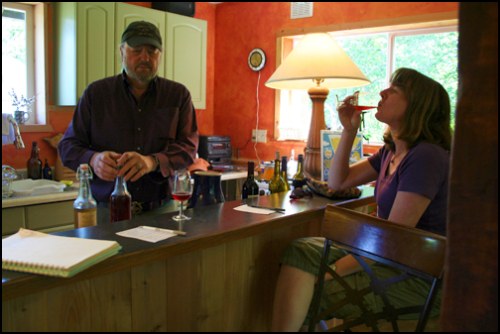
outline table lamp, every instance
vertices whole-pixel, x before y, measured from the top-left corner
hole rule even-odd
[[[268,88],[292,90],[297,89],[303,90],[307,89],[313,104],[310,127],[305,151],[304,164],[304,172],[307,178],[321,180],[321,145],[320,130],[326,129],[324,117],[324,103],[331,89],[347,88],[366,85],[370,82],[332,37],[325,33],[306,34],[299,43],[284,60],[265,84]]]

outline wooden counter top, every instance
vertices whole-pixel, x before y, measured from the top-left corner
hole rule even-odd
[[[263,205],[286,208],[285,214],[275,213],[263,215],[237,211],[233,208],[242,204],[240,200],[186,210],[192,219],[184,223],[183,230],[187,232],[187,237],[179,236],[155,243],[117,236],[116,232],[142,225],[147,225],[171,229],[178,229],[177,223],[171,218],[174,213],[161,215],[152,218],[143,217],[127,221],[57,233],[53,234],[75,237],[116,240],[124,247],[119,254],[82,272],[71,278],[56,278],[2,270],[2,300],[6,303],[30,300],[34,296],[46,295],[54,291],[73,291],[74,287],[91,284],[91,286],[110,276],[129,277],[130,271],[137,272],[153,266],[166,267],[167,272],[175,267],[174,272],[192,270],[195,275],[201,275],[199,270],[218,270],[212,267],[203,269],[197,266],[216,261],[222,261],[228,265],[225,271],[220,272],[222,281],[232,278],[234,284],[244,284],[246,290],[254,291],[255,287],[246,283],[249,277],[238,272],[234,265],[241,266],[249,260],[248,268],[260,272],[270,265],[269,261],[274,263],[271,278],[275,279],[277,264],[283,247],[298,236],[317,235],[325,206],[330,203],[337,202],[318,196],[311,199],[306,199],[290,202],[288,192],[258,197],[259,205]],[[173,316],[169,313],[158,317],[162,330],[213,329],[230,330],[246,329],[251,324],[228,326],[215,323],[207,327],[193,327],[180,321],[165,322],[164,318]],[[178,281],[182,285],[174,289],[169,283],[165,289],[173,289],[168,295],[167,299],[174,298],[176,303],[184,305],[186,296],[186,289],[190,290],[190,285],[194,284],[199,288],[196,278],[182,277]],[[83,327],[77,327],[93,330],[110,328],[93,323]],[[214,284],[219,284],[212,275],[203,275],[198,278],[203,281],[208,280]],[[261,260],[240,258],[241,254],[247,254],[248,250]],[[364,188],[362,198],[373,195],[373,188]],[[276,252],[269,253],[269,260],[254,252],[268,252],[276,247]],[[152,329],[147,326],[137,325],[125,329],[132,330]],[[263,319],[261,324],[251,328],[265,329],[268,319]],[[190,261],[178,261],[186,257],[194,257],[202,262]],[[266,289],[273,291],[275,282],[266,280],[261,282],[272,285]],[[3,329],[20,328],[17,323],[11,323]],[[67,330],[76,329],[73,324],[63,327]],[[159,281],[154,286],[165,285],[165,281]],[[251,302],[252,308],[259,308],[256,302]],[[219,292],[224,294],[224,285],[222,285]],[[208,290],[215,293],[214,286]],[[4,303],[3,312],[8,312]],[[149,279],[156,279],[146,274]],[[133,317],[138,315],[131,311]],[[161,298],[162,305],[166,302]]]

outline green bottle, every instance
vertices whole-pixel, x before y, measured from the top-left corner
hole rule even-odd
[[[279,152],[276,152],[276,158],[274,162],[275,163],[274,168],[274,173],[272,178],[269,184],[269,190],[271,194],[286,191],[286,187],[282,177],[281,174],[281,162],[279,156]]]

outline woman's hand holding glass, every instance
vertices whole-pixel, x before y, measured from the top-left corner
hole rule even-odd
[[[355,107],[358,105],[359,91],[357,91],[352,95],[348,96],[341,101],[336,94],[337,102],[337,109],[340,121],[345,131],[356,131],[360,128],[362,110]]]

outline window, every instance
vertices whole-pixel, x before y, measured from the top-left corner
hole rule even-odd
[[[379,92],[388,86],[390,75],[394,70],[400,67],[409,67],[417,70],[441,83],[449,93],[452,107],[452,126],[454,122],[455,107],[458,84],[458,40],[457,25],[445,27],[405,30],[378,31],[374,33],[359,32],[351,33],[338,31],[331,34],[351,58],[372,82],[368,86],[331,91],[325,103],[325,120],[327,127],[333,130],[342,129],[336,113],[336,95],[342,98],[358,90],[362,92],[360,96],[360,104],[367,105],[376,105],[380,99]],[[286,91],[282,90],[280,94],[277,136],[277,140],[306,140],[309,131],[310,115],[312,106],[307,91]],[[371,144],[382,144],[382,136],[386,126],[375,119],[373,111],[367,111],[364,115],[364,125],[363,134],[367,142]],[[294,45],[300,39],[296,36],[292,38]]]
[[[19,99],[22,96],[28,98],[35,96],[35,101],[31,106],[31,115],[25,124],[30,125],[44,125],[48,122],[45,112],[45,50],[44,25],[44,13],[45,9],[43,3],[2,3],[2,112],[14,114],[15,109],[12,105],[12,98],[9,93],[13,90]]]

